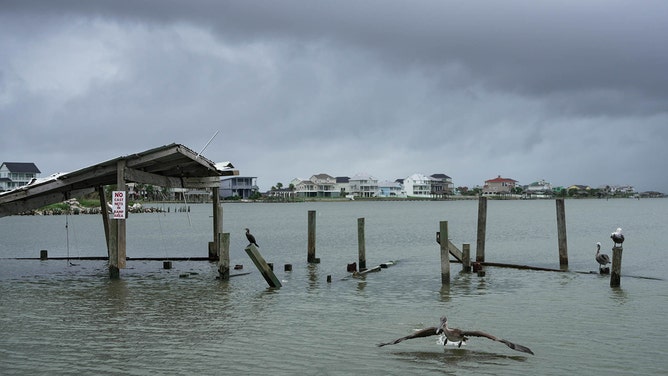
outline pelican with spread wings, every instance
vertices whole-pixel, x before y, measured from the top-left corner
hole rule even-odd
[[[444,335],[444,346],[449,342],[458,343],[459,347],[471,337],[484,337],[504,344],[510,348],[517,351],[528,353],[534,355],[533,351],[526,347],[495,336],[485,332],[479,331],[471,331],[454,328],[449,328],[447,318],[443,316],[438,327],[429,327],[415,332],[407,336],[399,338],[389,342],[378,344],[379,347],[396,344],[405,340],[425,337],[437,335]]]

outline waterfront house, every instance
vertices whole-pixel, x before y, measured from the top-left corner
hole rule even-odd
[[[0,166],[0,191],[8,191],[28,184],[33,179],[37,179],[41,172],[34,163],[26,162],[3,162]]]
[[[454,185],[451,178],[448,175],[440,173],[430,175],[432,179],[431,183],[432,187],[431,190],[433,195],[438,197],[442,197],[454,194]]]
[[[397,181],[382,181],[378,183],[379,193],[379,197],[385,197],[390,198],[388,197],[399,198],[397,197],[405,198],[406,194],[401,183]]]
[[[524,198],[547,198],[552,197],[553,193],[553,189],[550,183],[542,179],[532,183],[525,187],[524,194]]]
[[[412,175],[411,175],[403,180],[403,184],[405,192],[408,197],[412,197],[427,198],[432,197],[432,182],[434,179],[428,176],[421,174],[417,173]]]
[[[489,196],[492,195],[505,195],[512,194],[517,182],[516,180],[508,178],[504,178],[499,175],[495,178],[484,181],[483,191],[483,195]]]
[[[368,174],[364,173],[358,173],[349,179],[350,192],[353,196],[360,197],[376,197],[379,193],[378,180],[372,176]]]
[[[221,198],[237,197],[243,199],[248,199],[255,193],[259,191],[256,181],[257,177],[229,176],[221,177],[220,189],[219,194]]]

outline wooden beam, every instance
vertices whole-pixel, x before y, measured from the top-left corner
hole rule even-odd
[[[266,281],[270,287],[282,287],[282,285],[260,253],[256,246],[251,243],[245,250],[255,265],[261,273]]]
[[[220,176],[216,175],[217,176],[201,177],[183,177],[183,183],[184,187],[191,188],[220,188]]]
[[[184,188],[182,180],[178,178],[165,176],[160,175],[135,169],[126,167],[125,170],[125,177],[126,181],[155,185],[157,186],[171,188]]]

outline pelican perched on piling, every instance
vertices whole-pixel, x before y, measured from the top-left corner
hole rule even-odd
[[[608,264],[610,264],[610,259],[608,255],[600,253],[601,244],[602,243],[598,242],[596,243],[597,249],[595,259],[599,264],[599,271]]]
[[[419,338],[435,335],[444,335],[444,346],[449,342],[458,343],[458,347],[468,340],[468,337],[484,337],[504,344],[514,350],[531,354],[535,354],[529,348],[506,340],[481,331],[467,331],[455,328],[449,328],[447,318],[443,316],[438,327],[430,327],[415,332],[407,336],[399,338],[390,342],[378,344],[379,347],[395,344],[408,339]]]
[[[259,246],[256,241],[254,236],[251,234],[249,229],[247,228],[245,228],[246,233],[246,237],[249,242],[249,245],[252,244],[256,246],[256,247],[260,247]]]
[[[619,246],[617,245],[621,246],[625,239],[624,240],[624,235],[622,234],[622,230],[621,228],[617,228],[616,231],[611,234],[611,239],[613,240],[614,244],[615,247]]]

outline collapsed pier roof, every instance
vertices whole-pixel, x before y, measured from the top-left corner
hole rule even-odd
[[[0,193],[0,217],[21,213],[96,191],[101,186],[117,184],[119,162],[124,162],[124,181],[148,184],[170,188],[212,188],[220,186],[220,176],[239,175],[230,162],[216,164],[183,145],[174,143],[142,152],[120,157],[72,172],[52,175],[46,178],[37,179],[29,184],[10,191]]]

